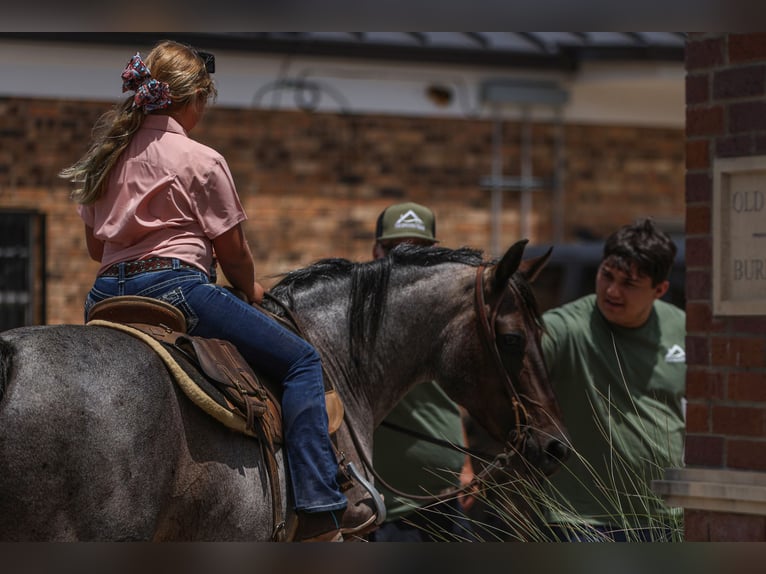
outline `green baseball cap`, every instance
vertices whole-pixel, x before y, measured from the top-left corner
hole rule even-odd
[[[435,234],[435,220],[433,212],[429,208],[413,202],[407,202],[389,206],[378,217],[376,228],[376,240],[382,240],[412,238],[422,239],[436,243]]]

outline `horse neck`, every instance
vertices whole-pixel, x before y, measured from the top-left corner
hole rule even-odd
[[[454,321],[472,309],[471,285],[475,270],[465,265],[445,264],[429,268],[392,269],[380,324],[373,337],[358,337],[352,344],[349,333],[350,316],[349,287],[339,294],[337,286],[318,291],[314,290],[309,298],[295,297],[296,309],[305,325],[308,337],[321,354],[326,373],[343,398],[349,412],[378,425],[387,414],[415,384],[440,378],[441,355],[450,337]]]

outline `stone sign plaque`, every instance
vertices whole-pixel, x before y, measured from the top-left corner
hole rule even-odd
[[[766,156],[737,158],[716,159],[714,165],[713,210],[712,214],[713,232],[713,310],[715,315],[766,315]]]

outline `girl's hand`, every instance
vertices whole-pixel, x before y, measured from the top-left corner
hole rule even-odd
[[[265,290],[263,286],[255,280],[254,285],[254,291],[255,297],[249,302],[252,304],[261,304]]]

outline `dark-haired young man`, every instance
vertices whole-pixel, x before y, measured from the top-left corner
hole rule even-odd
[[[676,244],[649,219],[617,229],[606,241],[596,280],[596,293],[544,313],[546,333],[543,338],[544,354],[574,449],[566,464],[550,478],[551,493],[557,503],[549,505],[546,517],[557,540],[602,540],[633,541],[669,540],[672,534],[672,512],[651,490],[651,480],[662,478],[663,468],[682,466],[684,430],[685,352],[685,311],[661,300],[669,286],[668,278],[676,253]]]

